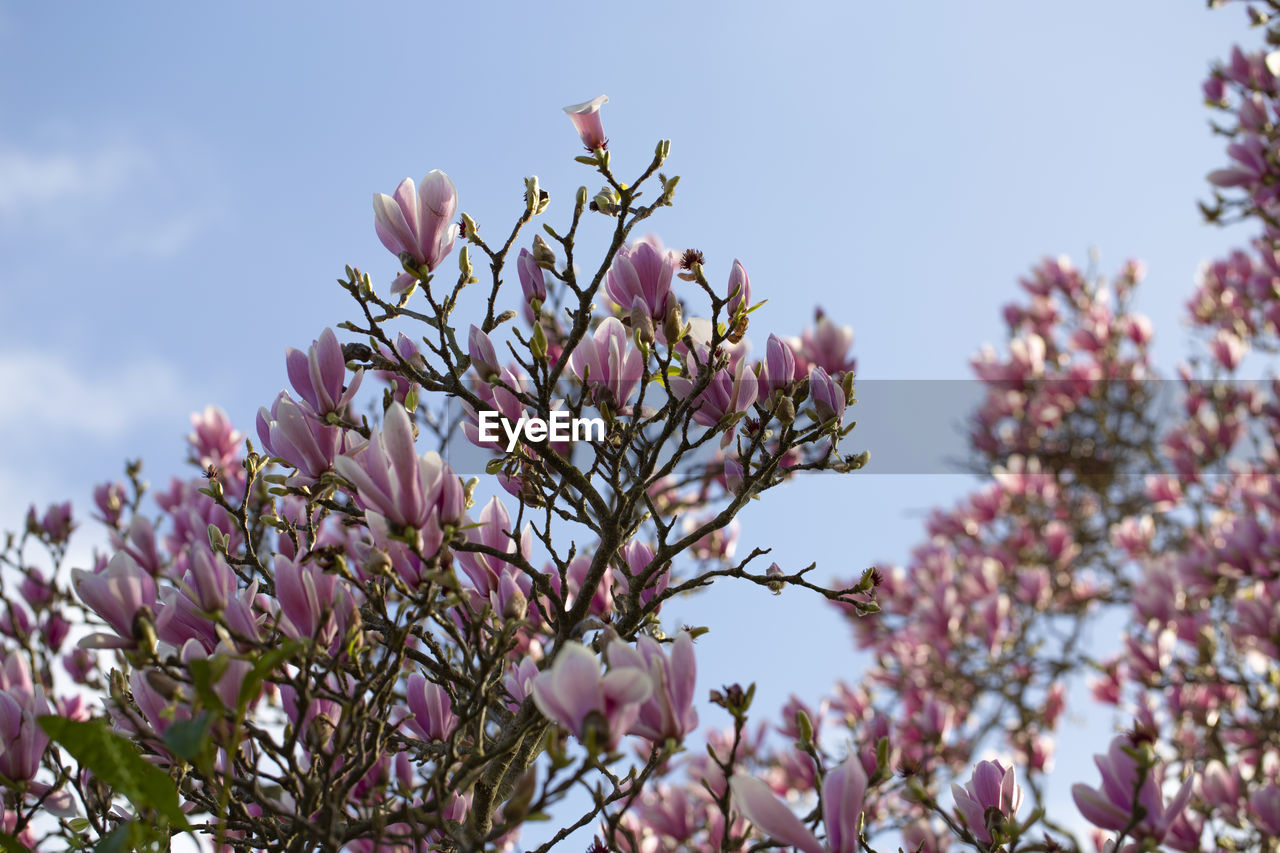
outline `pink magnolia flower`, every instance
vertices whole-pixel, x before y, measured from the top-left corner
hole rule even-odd
[[[1166,805],[1162,792],[1163,772],[1161,765],[1154,766],[1141,777],[1138,761],[1131,753],[1133,748],[1128,737],[1118,736],[1112,741],[1107,755],[1095,755],[1095,762],[1102,776],[1102,786],[1097,789],[1078,783],[1072,786],[1072,796],[1082,815],[1099,828],[1119,831],[1127,827],[1134,817],[1133,810],[1135,801],[1146,812],[1131,831],[1133,839],[1161,841],[1190,798],[1195,777],[1189,777]]]
[[[119,522],[122,512],[129,500],[124,485],[115,481],[96,485],[93,490],[93,501],[99,512],[98,518],[108,525],[113,526]]]
[[[330,413],[343,413],[351,402],[360,385],[363,375],[363,370],[356,371],[350,384],[343,386],[346,375],[346,365],[341,346],[332,330],[326,328],[306,353],[293,348],[286,350],[286,367],[291,384],[314,415],[322,419]]]
[[[405,719],[405,724],[420,737],[428,741],[443,741],[448,739],[458,725],[458,719],[452,711],[451,700],[447,691],[440,685],[429,681],[421,674],[415,672],[409,676],[407,687],[407,703],[413,715]]]
[[[856,362],[849,353],[853,340],[852,328],[836,326],[826,315],[819,311],[816,316],[814,327],[805,331],[802,335],[798,348],[802,369],[812,366],[820,367],[833,376],[837,377],[855,369]]]
[[[630,667],[648,670],[654,693],[641,705],[638,718],[629,732],[658,744],[672,737],[678,742],[697,726],[698,716],[693,706],[696,674],[696,664],[692,639],[687,632],[682,631],[672,645],[669,656],[652,637],[640,636],[634,648],[618,639],[609,644],[606,654],[611,667]]]
[[[50,504],[42,516],[38,517],[34,505],[29,508],[26,520],[26,525],[29,532],[44,539],[52,544],[64,542],[70,535],[75,526],[72,519],[72,507],[70,502]]]
[[[601,95],[589,101],[564,107],[564,111],[569,117],[578,133],[585,148],[590,151],[607,148],[607,139],[604,133],[600,116],[600,108],[609,101],[607,95]]]
[[[969,782],[962,786],[952,783],[952,792],[961,821],[977,839],[985,843],[993,842],[988,826],[987,813],[993,808],[1004,819],[1014,819],[1021,803],[1022,789],[1015,781],[1015,774],[1012,767],[1004,767],[999,761],[981,761],[976,766]]]
[[[288,485],[313,486],[332,467],[335,459],[342,451],[347,443],[342,429],[323,424],[290,397],[287,392],[282,391],[270,409],[260,408],[257,419],[257,432],[267,452],[295,469],[296,473],[287,480]]]
[[[728,301],[727,309],[730,318],[734,317],[741,311],[747,310],[750,306],[751,293],[750,280],[740,260],[734,259],[727,287]]]
[[[808,853],[857,853],[859,846],[857,829],[868,779],[858,759],[852,756],[842,764],[828,773],[822,789],[822,814],[827,836],[826,844],[821,844],[787,806],[777,798],[766,783],[755,777],[739,773],[729,781],[735,806],[759,831],[773,839]]]
[[[605,290],[610,299],[625,314],[638,308],[654,321],[655,327],[660,328],[667,315],[676,305],[676,299],[671,290],[672,280],[676,267],[676,260],[672,253],[664,250],[654,239],[648,238],[619,249],[607,274]]]
[[[340,456],[334,462],[340,475],[354,485],[376,537],[390,538],[389,525],[394,525],[416,540],[417,546],[424,556],[436,554],[443,541],[443,526],[456,524],[462,517],[464,498],[461,485],[450,467],[433,451],[420,458],[417,454],[410,419],[403,406],[395,403],[387,410],[381,432],[373,434],[369,442],[353,454]]]
[[[736,364],[720,368],[713,373],[707,386],[697,395],[693,413],[694,422],[707,427],[717,426],[729,416],[748,412],[756,400],[758,391],[757,377],[747,369],[746,359],[740,359]],[[689,399],[697,382],[698,364],[705,365],[711,354],[706,348],[699,346],[696,360],[691,352],[686,361],[690,376],[672,376],[669,381],[672,391],[679,400]],[[722,435],[721,448],[727,447],[732,441],[735,429],[731,427]]]
[[[468,353],[471,363],[471,368],[482,381],[488,383],[502,372],[494,346],[489,336],[478,327],[471,324],[468,335]]]
[[[643,360],[638,350],[631,344],[630,338],[622,324],[617,318],[609,317],[600,323],[590,340],[582,340],[570,355],[570,366],[576,376],[590,389],[598,405],[607,405],[615,411],[622,411],[642,378]]]
[[[229,474],[233,472],[243,436],[239,431],[235,430],[225,412],[214,406],[208,406],[201,412],[192,414],[190,419],[194,430],[186,438],[192,449],[192,459],[200,468],[214,467],[225,471]]]
[[[118,552],[99,575],[80,569],[72,570],[73,584],[81,600],[107,622],[117,635],[93,634],[80,641],[86,648],[125,648],[133,646],[134,620],[139,610],[144,607],[154,607],[157,601],[155,580],[126,553]]]
[[[768,339],[766,347],[766,356],[759,375],[759,394],[762,399],[767,399],[776,391],[789,392],[796,380],[796,358],[791,346],[772,333]]]
[[[825,423],[833,418],[842,418],[846,405],[846,398],[842,388],[822,367],[814,366],[810,372],[810,397],[814,405],[818,423]]]
[[[517,259],[517,271],[525,301],[530,303],[534,301],[545,302],[547,295],[545,272],[538,264],[533,255],[528,249],[522,248]]]
[[[29,781],[37,774],[41,756],[50,741],[37,722],[38,717],[53,713],[42,689],[32,683],[31,675],[24,660],[13,654],[5,659],[4,671],[0,678],[0,745],[0,776],[16,782]]]
[[[433,170],[426,175],[416,188],[411,178],[404,178],[392,197],[379,193],[374,194],[375,229],[381,242],[388,250],[419,268],[425,267],[428,272],[435,270],[451,250],[459,230],[458,225],[452,221],[457,211],[457,193],[452,181],[441,170]],[[418,278],[407,272],[397,278],[391,290],[397,294],[408,289]]]
[[[532,693],[536,706],[545,716],[570,730],[581,742],[611,751],[616,748],[622,736],[630,730],[639,716],[641,704],[651,696],[653,687],[647,670],[633,666],[613,666],[605,673],[597,656],[581,644],[570,642],[561,648],[550,669],[542,672],[532,681]]]
[[[1280,837],[1280,788],[1275,783],[1271,783],[1255,791],[1250,798],[1249,803],[1250,810],[1255,818],[1271,837]]]
[[[516,533],[512,528],[510,516],[502,502],[495,497],[490,499],[481,512],[478,524],[468,526],[467,541],[503,553],[509,553],[526,561],[531,557],[533,538],[528,528],[513,540],[512,535]],[[504,575],[520,571],[513,564],[494,556],[478,552],[460,550],[455,554],[458,564],[481,597],[485,599],[499,590],[501,580]]]
[[[323,571],[315,562],[309,562],[299,565],[282,555],[277,555],[274,563],[276,596],[280,604],[280,627],[283,633],[292,638],[315,639],[321,646],[334,650],[346,635],[358,605],[358,595],[347,582],[335,574]]]
[[[632,581],[628,579],[628,574],[638,582],[648,574],[654,556],[651,547],[638,540],[632,540],[623,548],[622,553],[628,572],[619,571],[613,574],[618,588],[617,597],[630,595]],[[665,591],[670,581],[669,566],[645,582],[638,596],[641,606],[647,605],[658,595]]]

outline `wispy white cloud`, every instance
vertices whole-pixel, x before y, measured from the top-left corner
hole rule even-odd
[[[4,395],[4,405],[0,407],[0,437],[21,434],[33,439],[52,436],[59,440],[78,437],[105,440],[115,439],[130,429],[159,416],[171,416],[178,406],[192,411],[201,404],[198,392],[188,386],[173,366],[160,360],[140,361],[114,368],[102,365],[80,365],[51,353],[0,352],[0,386]]]
[[[118,197],[145,172],[149,160],[141,150],[128,146],[116,145],[102,150],[84,153],[30,151],[12,147],[0,148],[0,217],[10,220],[33,218],[50,222],[76,205],[102,203]]]
[[[114,256],[162,258],[176,255],[191,245],[210,218],[210,210],[192,207],[168,177],[164,153],[124,139],[86,149],[67,146],[56,149],[0,142],[0,222],[10,239],[33,236],[60,239],[70,252],[89,250]]]

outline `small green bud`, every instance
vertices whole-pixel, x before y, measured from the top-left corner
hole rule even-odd
[[[586,207],[588,200],[588,191],[586,186],[580,186],[576,194],[576,198],[575,202],[577,207],[580,209]]]
[[[463,224],[462,235],[465,240],[470,240],[476,236],[478,231],[478,227],[474,220],[467,213],[461,213],[461,219]]]
[[[530,351],[536,360],[541,361],[546,360],[548,343],[544,330],[540,324],[535,324],[534,331],[530,343]]]
[[[672,346],[682,338],[683,324],[681,312],[678,305],[674,305],[664,319],[663,332],[668,345]]]
[[[538,211],[540,200],[540,190],[538,177],[536,175],[525,178],[526,194],[525,192],[526,212],[530,215],[535,215]]]
[[[796,711],[795,718],[799,736],[799,741],[802,746],[806,746],[812,744],[814,733],[813,724],[806,712],[802,709]]]
[[[841,387],[847,403],[851,405],[854,401],[855,378],[853,371],[846,372],[841,380]]]
[[[637,341],[646,345],[654,343],[655,337],[654,325],[647,308],[638,304],[632,307],[630,318],[630,323],[635,332]]]
[[[796,410],[794,402],[788,397],[782,396],[777,407],[776,413],[779,421],[785,425],[789,425],[795,421],[796,415]]]
[[[535,235],[533,243],[533,249],[532,254],[534,259],[538,266],[544,269],[553,270],[556,263],[556,256],[554,251],[540,235]]]

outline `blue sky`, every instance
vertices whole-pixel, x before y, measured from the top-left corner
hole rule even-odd
[[[1207,63],[1249,35],[1239,9],[1208,13],[1199,2],[1089,0],[1066,5],[1010,2],[805,3],[496,4],[483,13],[463,4],[131,4],[0,4],[0,443],[0,526],[16,526],[28,501],[75,497],[83,508],[90,484],[118,475],[123,458],[143,455],[157,484],[177,468],[190,411],[217,402],[244,428],[285,383],[283,353],[346,317],[347,297],[332,282],[350,262],[388,284],[396,265],[374,237],[369,195],[441,167],[456,181],[463,209],[494,232],[519,211],[523,176],[537,173],[553,198],[548,221],[560,222],[579,183],[597,184],[573,159],[579,144],[560,107],[602,93],[615,166],[638,171],[660,137],[672,139],[670,171],[683,176],[676,207],[652,222],[668,246],[698,246],[721,278],[737,256],[768,303],[753,324],[797,334],[817,304],[855,331],[860,376],[878,379],[964,379],[970,355],[1001,334],[998,306],[1015,294],[1015,278],[1043,255],[1101,253],[1104,271],[1141,256],[1152,272],[1138,305],[1156,321],[1158,361],[1168,369],[1186,347],[1180,312],[1199,262],[1221,251],[1230,236],[1201,225],[1194,203],[1223,155],[1199,98]],[[968,483],[962,477],[866,475],[798,484],[748,512],[742,545],[775,543],[778,562],[845,574],[906,553],[929,506],[952,500]],[[793,591],[780,599],[728,588],[712,593],[716,616],[704,645],[702,687],[757,677],[763,709],[775,709],[792,690],[812,699],[831,681],[833,660],[845,678],[857,673],[838,619]]]

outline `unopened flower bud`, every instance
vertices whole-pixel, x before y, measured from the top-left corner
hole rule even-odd
[[[505,620],[512,621],[521,621],[526,617],[528,608],[527,599],[523,592],[518,588],[514,588],[510,593],[504,605],[502,615]]]
[[[391,574],[392,570],[392,562],[386,551],[375,548],[370,553],[368,561],[365,568],[368,573],[373,576],[382,576]]]
[[[540,196],[541,192],[537,175],[525,179],[526,190],[525,197],[527,212],[532,215],[538,212],[540,204]]]
[[[463,228],[463,235],[464,239],[470,240],[474,238],[478,231],[478,227],[472,217],[464,212],[461,216]]]
[[[556,256],[554,251],[540,235],[536,235],[533,242],[533,249],[532,253],[535,261],[539,266],[545,269],[554,269],[556,262]],[[585,194],[585,188],[581,189]]]
[[[583,719],[582,741],[590,751],[597,752],[610,742],[610,729],[608,720],[603,713],[598,710],[591,710]]]
[[[178,698],[181,692],[181,683],[159,670],[146,670],[145,678],[148,685],[167,701],[173,701]]]
[[[652,344],[655,339],[655,333],[653,321],[646,307],[641,303],[637,302],[632,308],[630,318],[630,323],[636,334],[638,340],[646,344]]]
[[[794,422],[796,415],[796,410],[795,405],[791,398],[783,395],[779,400],[776,412],[779,421],[784,424],[788,425]]]
[[[798,740],[802,746],[806,746],[812,743],[814,734],[813,724],[808,715],[803,709],[796,710],[795,719],[798,735]]]
[[[669,345],[673,345],[681,339],[683,331],[683,321],[681,311],[678,304],[674,304],[674,300],[664,319],[663,330],[664,337]]]
[[[541,324],[534,325],[534,331],[530,341],[530,349],[531,353],[536,360],[541,361],[546,360],[548,344],[546,336]]]
[[[777,580],[771,580],[769,584],[769,590],[775,594],[781,593],[784,585],[781,579],[784,573],[775,561],[768,568],[765,573],[766,577]]]

